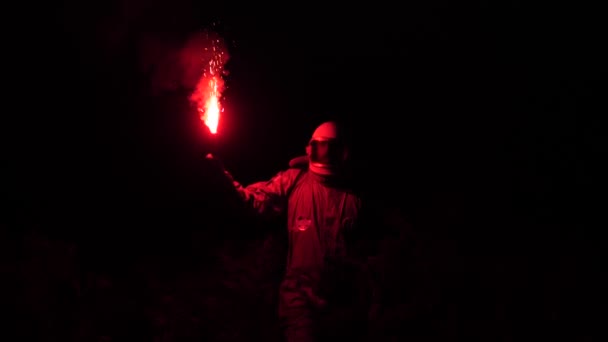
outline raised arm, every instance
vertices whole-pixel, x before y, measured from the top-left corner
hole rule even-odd
[[[267,180],[258,182],[245,186],[235,180],[231,174],[220,164],[225,175],[231,182],[246,206],[260,215],[271,217],[281,215],[287,207],[287,197],[291,188],[295,183],[300,173],[303,172],[301,169],[291,168],[279,172],[271,178]],[[206,158],[214,158],[209,156]]]

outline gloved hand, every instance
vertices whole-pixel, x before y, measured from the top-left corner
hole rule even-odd
[[[221,160],[209,152],[205,157],[205,159],[208,163],[216,175],[220,178],[220,182],[224,183],[231,188],[233,188],[235,180],[232,176],[226,169],[224,165]]]
[[[220,159],[215,156],[211,153],[208,153],[205,157],[206,160],[214,167],[215,167],[220,170],[225,171],[225,168],[223,164]]]

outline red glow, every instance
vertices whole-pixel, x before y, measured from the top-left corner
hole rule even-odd
[[[224,82],[222,78],[224,72],[223,68],[228,59],[228,55],[223,46],[222,40],[216,37],[210,37],[209,33],[206,33],[204,38],[200,40],[203,44],[198,46],[200,57],[203,61],[204,68],[194,91],[190,96],[190,100],[194,102],[201,119],[209,129],[212,134],[216,134],[223,110],[221,103],[221,95],[224,88]]]
[[[220,111],[220,105],[218,95],[211,95],[209,99],[205,104],[205,112],[203,113],[201,118],[205,123],[213,134],[217,133],[217,128],[219,123]],[[217,83],[214,79],[213,83],[215,84]]]

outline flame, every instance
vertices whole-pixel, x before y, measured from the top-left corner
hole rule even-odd
[[[221,94],[218,90],[218,77],[212,77],[208,80],[208,84],[201,90],[200,82],[195,93],[199,99],[197,102],[197,108],[201,119],[209,129],[212,134],[216,134],[219,122],[221,109],[220,98]]]
[[[201,118],[208,127],[211,133],[216,134],[217,132],[217,128],[219,123],[220,109],[219,94],[217,94],[217,81],[214,77],[211,82],[214,90],[207,102],[206,102],[203,110],[199,109],[201,112]]]
[[[224,88],[224,83],[222,76],[224,73],[223,67],[227,61],[227,54],[223,48],[220,38],[206,39],[202,52],[203,65],[206,65],[194,91],[189,99],[194,102],[201,119],[212,134],[216,134],[220,120],[220,116],[223,111],[221,104],[221,94]]]

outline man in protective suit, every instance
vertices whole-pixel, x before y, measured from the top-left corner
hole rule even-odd
[[[279,172],[269,180],[243,186],[233,179],[228,172],[224,171],[247,206],[259,214],[275,216],[286,213],[288,233],[288,250],[286,270],[279,291],[279,316],[287,341],[319,341],[320,336],[348,338],[352,341],[364,337],[367,320],[369,293],[363,266],[370,251],[370,242],[376,241],[372,227],[363,225],[362,198],[352,187],[349,166],[349,147],[341,127],[335,122],[329,121],[322,124],[316,128],[306,148],[306,156],[293,159],[288,169]],[[337,317],[340,324],[329,317]]]

